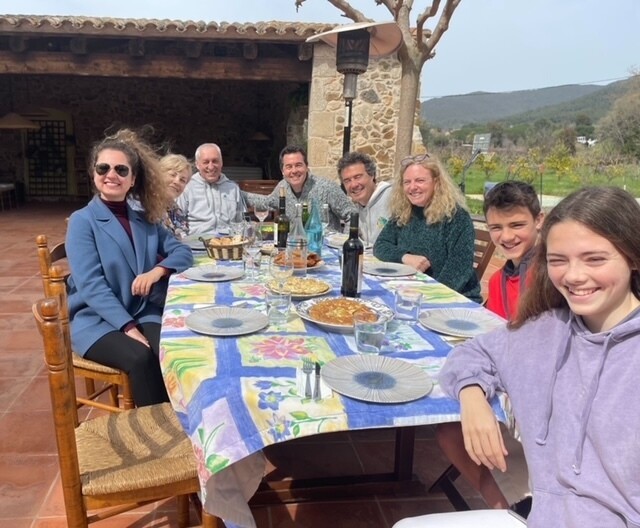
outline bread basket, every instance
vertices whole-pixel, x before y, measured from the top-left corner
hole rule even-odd
[[[242,240],[237,241],[233,241],[228,237],[203,239],[201,236],[198,240],[202,241],[206,251],[209,257],[216,260],[241,260],[243,256],[243,245]]]

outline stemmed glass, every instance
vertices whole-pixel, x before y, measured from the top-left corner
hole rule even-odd
[[[260,222],[259,227],[261,234],[263,231],[263,224],[265,220],[269,214],[269,206],[265,203],[259,203],[254,206],[254,213],[256,217]]]
[[[294,267],[294,262],[293,255],[284,249],[280,249],[279,251],[273,253],[270,258],[269,265],[270,273],[276,281],[280,292],[284,291],[284,286],[288,278],[293,275]]]
[[[262,247],[262,235],[255,222],[246,222],[243,227],[242,238],[244,250],[248,258],[247,261],[247,266],[250,271],[248,279],[251,281],[255,281],[255,267],[256,259],[260,254]]]

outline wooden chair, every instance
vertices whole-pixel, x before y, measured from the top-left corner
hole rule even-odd
[[[189,521],[189,495],[200,490],[195,458],[190,441],[184,432],[172,408],[168,403],[143,407],[118,413],[109,413],[79,424],[75,396],[68,331],[61,319],[61,312],[56,298],[48,298],[35,303],[32,309],[38,329],[43,337],[45,360],[47,365],[51,400],[67,523],[70,528],[87,527],[90,523],[105,519],[155,501],[174,496],[178,496],[178,525],[185,528]],[[202,511],[203,527],[213,528],[217,526],[216,518]],[[89,514],[87,510],[100,510]]]
[[[495,246],[491,239],[488,231],[476,225],[474,228],[475,233],[474,254],[474,266],[478,280],[481,280],[491,260],[495,250]]]
[[[86,397],[80,397],[76,395],[77,406],[85,405],[113,411],[133,408],[134,404],[129,381],[127,374],[119,370],[91,361],[73,353],[72,359],[75,375],[85,379]],[[51,276],[52,264],[57,263],[66,258],[66,250],[64,242],[57,244],[50,251],[46,235],[39,235],[36,239],[37,248],[44,293],[46,297],[57,297],[60,303],[61,311],[61,318],[64,324],[68,324],[69,319],[66,298],[66,281],[69,275],[68,271],[56,266],[59,271],[55,278]],[[108,391],[109,395],[109,404],[96,401],[98,397]],[[101,382],[103,387],[96,389],[96,382]],[[52,290],[54,282],[57,282],[56,292]],[[119,399],[123,400],[121,408]]]

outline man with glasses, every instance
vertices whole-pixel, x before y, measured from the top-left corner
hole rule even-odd
[[[198,171],[194,174],[183,192],[178,198],[176,202],[179,208],[186,213],[188,220],[190,235],[213,234],[220,232],[229,232],[231,225],[237,214],[244,211],[244,203],[238,185],[229,179],[222,173],[223,161],[221,151],[218,145],[211,143],[204,143],[197,148],[195,154],[195,164]]]
[[[308,203],[310,207],[313,200],[320,206],[325,203],[329,205],[329,229],[336,231],[341,231],[341,222],[348,222],[351,213],[355,212],[355,208],[336,182],[311,174],[308,167],[306,151],[300,146],[286,146],[280,153],[280,163],[283,179],[268,196],[244,192],[242,193],[248,206],[266,205],[275,211],[278,207],[280,188],[284,187],[286,200],[286,213],[292,220],[295,215],[295,203]]]
[[[377,166],[373,158],[366,154],[357,152],[348,152],[339,161],[337,167],[340,178],[348,196],[351,198],[359,212],[361,236],[366,247],[372,247],[379,234],[389,218],[389,207],[391,196],[391,185],[383,181],[376,181]]]

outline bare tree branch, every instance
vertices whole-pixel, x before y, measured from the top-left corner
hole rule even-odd
[[[328,0],[330,4],[339,9],[343,12],[346,17],[356,22],[372,22],[373,20],[366,17],[363,13],[356,9],[351,6],[348,1],[342,0]]]
[[[432,57],[434,53],[433,50],[442,36],[448,29],[450,20],[455,10],[458,6],[461,0],[446,0],[446,3],[441,14],[436,27],[428,39],[426,45],[428,52]]]
[[[416,41],[420,52],[425,61],[428,58],[432,50],[427,45],[427,39],[424,34],[424,25],[428,19],[436,15],[439,9],[440,4],[440,0],[436,0],[430,5],[425,7],[424,11],[417,17],[416,32]]]

